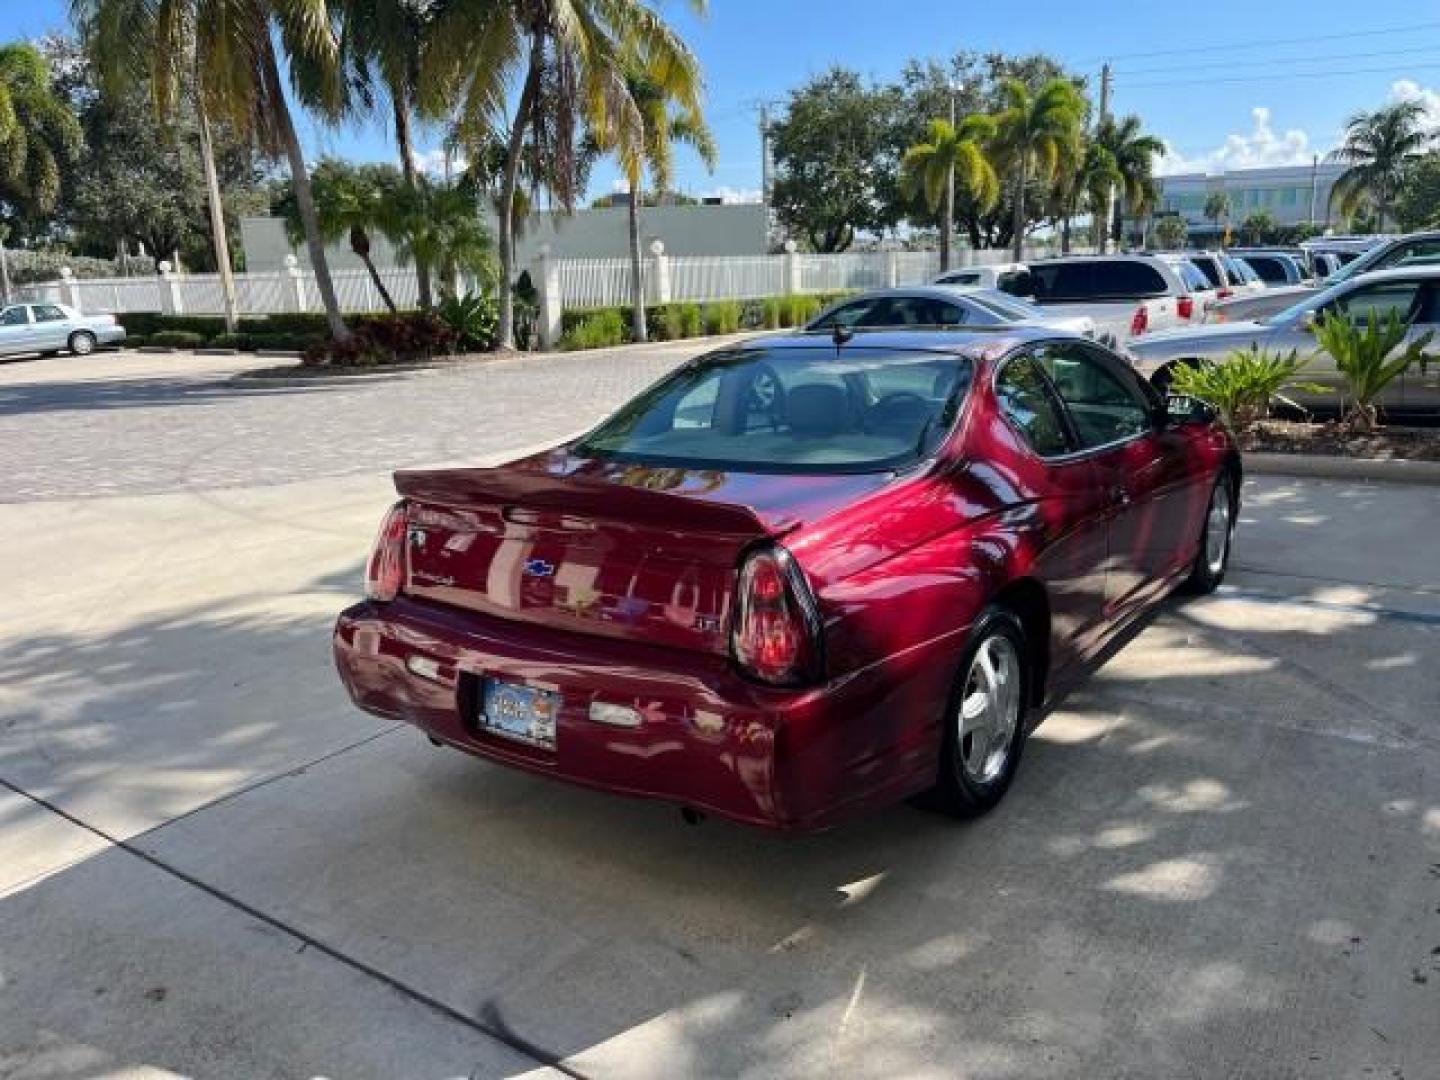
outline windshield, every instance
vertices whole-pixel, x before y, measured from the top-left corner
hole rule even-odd
[[[1331,285],[1349,281],[1360,275],[1376,270],[1402,266],[1423,265],[1433,265],[1440,260],[1440,237],[1430,235],[1409,240],[1400,240],[1374,247],[1359,257],[1353,259],[1326,279],[1326,284]]]
[[[578,454],[650,465],[788,473],[832,473],[886,471],[910,465],[934,453],[952,426],[971,380],[972,362],[960,355],[855,346],[838,350],[827,342],[824,346],[730,350],[689,363],[620,409],[575,447]]]
[[[995,290],[985,289],[971,292],[966,294],[972,301],[1007,319],[1024,321],[1047,318],[1048,314],[1042,307],[1020,298]]]
[[[1328,282],[1322,291],[1307,293],[1290,306],[1265,318],[1259,320],[1260,324],[1276,326],[1290,323],[1307,311],[1317,311],[1324,305],[1346,290],[1343,282],[1333,284]]]

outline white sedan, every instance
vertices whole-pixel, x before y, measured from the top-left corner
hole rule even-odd
[[[0,356],[30,353],[54,355],[65,349],[75,355],[89,355],[97,346],[117,344],[125,340],[125,329],[109,314],[83,314],[64,304],[44,301],[14,304],[0,309]]]

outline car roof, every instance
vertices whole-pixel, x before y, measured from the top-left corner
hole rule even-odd
[[[834,307],[862,300],[890,297],[919,297],[931,299],[951,300],[969,295],[975,291],[975,286],[959,286],[952,284],[942,284],[930,283],[872,289],[843,297],[830,306]]]
[[[916,352],[923,351],[955,354],[974,357],[997,355],[1034,342],[1068,339],[1094,344],[1081,334],[1035,324],[1010,323],[990,326],[912,330],[879,329],[875,330],[859,329],[840,348],[853,348]],[[753,349],[771,349],[809,348],[834,344],[830,330],[802,331],[758,335],[728,348]]]
[[[1440,279],[1440,264],[1418,264],[1409,267],[1400,266],[1371,271],[1356,276],[1341,284],[1370,283],[1387,280],[1420,278],[1431,279]]]

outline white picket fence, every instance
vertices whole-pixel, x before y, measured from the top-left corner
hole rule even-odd
[[[939,273],[939,254],[926,251],[867,252],[817,255],[794,252],[754,256],[667,256],[659,245],[643,261],[642,274],[648,302],[750,299],[784,294],[831,292],[923,283]],[[87,312],[158,312],[205,315],[223,315],[223,292],[218,274],[166,274],[150,277],[82,279],[67,275],[57,281],[20,288],[21,299],[64,301]],[[552,259],[542,254],[530,271],[544,306],[551,314],[567,309],[629,304],[631,300],[630,264],[627,258]],[[313,273],[293,262],[277,272],[235,274],[239,312],[246,315],[323,310]],[[386,307],[368,271],[347,269],[332,274],[342,311],[379,312]],[[389,266],[377,272],[397,306],[408,309],[418,304],[417,278],[412,267]],[[964,250],[956,251],[954,266],[1008,263],[1010,252]],[[1026,258],[1039,257],[1044,249],[1026,250]]]
[[[197,315],[222,315],[225,307],[219,274],[171,274],[139,278],[83,279],[68,277],[54,282],[25,286],[15,290],[21,299],[59,301],[91,313],[160,312]],[[271,273],[240,273],[235,276],[238,309],[243,316],[297,311],[320,312],[324,309],[313,273],[297,268]],[[341,308],[348,312],[377,312],[387,309],[367,270],[332,272],[332,276]],[[414,308],[418,303],[418,284],[413,267],[389,267],[378,270],[382,281],[397,306]]]

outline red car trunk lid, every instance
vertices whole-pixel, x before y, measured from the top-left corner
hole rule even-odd
[[[746,506],[617,483],[601,478],[506,467],[397,473],[396,489],[410,502],[407,594],[524,622],[716,653],[726,652],[731,599],[741,550],[776,531]]]

